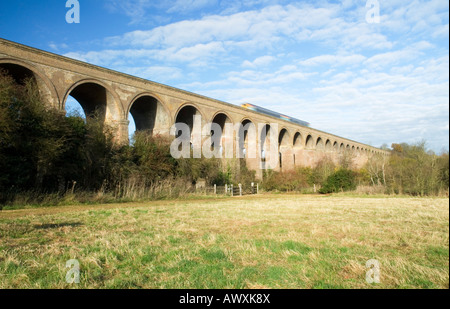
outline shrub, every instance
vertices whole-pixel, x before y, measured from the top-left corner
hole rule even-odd
[[[275,172],[270,170],[265,172],[264,179],[262,185],[263,189],[267,191],[271,191],[275,190],[285,192],[296,191],[300,191],[307,188],[311,185],[312,172],[311,168],[306,167],[304,168],[299,168],[295,170],[283,172]]]
[[[348,191],[356,189],[356,173],[350,170],[346,169],[340,169],[328,177],[326,181],[323,185],[319,192],[323,194]]]

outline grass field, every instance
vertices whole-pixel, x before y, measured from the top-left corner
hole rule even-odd
[[[260,195],[252,197],[180,201],[161,201],[149,203],[58,207],[17,210],[0,212],[0,288],[238,288],[449,288],[449,198],[368,198],[344,196]],[[66,284],[66,261],[71,259],[79,260],[81,272],[79,284]],[[366,283],[366,261],[376,259],[380,264],[380,284]]]

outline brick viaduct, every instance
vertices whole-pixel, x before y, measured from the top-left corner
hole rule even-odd
[[[342,155],[351,155],[354,164],[359,168],[374,154],[388,155],[388,153],[380,149],[328,133],[256,112],[224,102],[111,70],[89,64],[5,40],[0,38],[0,67],[19,80],[29,76],[35,79],[44,100],[50,106],[64,111],[67,98],[71,96],[78,101],[87,115],[100,111],[105,122],[114,128],[116,139],[123,144],[128,142],[129,113],[133,116],[137,130],[151,130],[153,134],[168,135],[171,127],[174,123],[181,122],[193,127],[193,115],[201,115],[202,123],[218,123],[223,129],[225,123],[255,124],[255,128],[259,128],[258,124],[278,124],[278,142],[280,157],[275,170],[288,170],[298,166],[313,166],[326,156],[337,163]],[[247,141],[235,140],[235,132],[230,133],[224,132],[222,139],[233,139],[234,149],[249,147]],[[248,168],[258,171],[257,175],[261,178],[260,161],[261,153],[257,152],[257,159],[246,158]],[[257,148],[266,142],[256,138]],[[261,131],[256,135],[261,137]]]

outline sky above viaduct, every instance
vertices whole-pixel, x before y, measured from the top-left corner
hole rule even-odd
[[[447,0],[401,0],[280,1],[264,0],[237,1],[205,0],[80,0],[80,23],[67,23],[66,0],[37,1],[33,0],[0,1],[0,37],[9,40],[179,88],[235,104],[251,103],[310,122],[314,128],[378,147],[383,144],[427,142],[427,147],[438,153],[449,148],[449,6]]]

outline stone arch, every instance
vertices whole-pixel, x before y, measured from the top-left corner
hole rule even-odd
[[[302,151],[303,143],[302,139],[303,137],[301,133],[297,131],[298,132],[295,132],[293,139],[293,163],[294,167],[301,164],[300,159],[301,161],[302,155]]]
[[[339,146],[337,141],[336,140],[333,144],[333,148],[332,146],[334,152],[337,153],[339,152]]]
[[[57,92],[55,87],[49,78],[36,67],[27,63],[23,61],[18,60],[9,58],[0,58],[0,69],[4,70],[18,83],[23,83],[24,79],[31,78],[35,82],[39,90],[42,99],[49,104],[49,106],[60,109],[60,100]]]
[[[212,143],[211,147],[218,151],[223,155],[224,147],[232,147],[229,149],[224,149],[228,151],[232,150],[231,151],[231,155],[233,150],[233,132],[234,130],[232,121],[228,114],[222,111],[218,111],[212,118],[210,123],[219,125],[221,129],[218,136],[212,136]],[[230,157],[230,153],[229,155],[226,157]]]
[[[281,169],[285,165],[284,162],[287,161],[288,153],[291,147],[290,143],[291,139],[290,135],[287,129],[283,127],[280,131],[278,138],[279,159],[279,166]]]
[[[327,152],[331,152],[333,150],[332,147],[331,141],[328,139],[327,138],[325,145],[325,149]]]
[[[316,143],[316,150],[320,151],[324,151],[325,149],[325,145],[322,138],[320,137],[318,137]]]
[[[192,148],[201,149],[202,145],[201,144],[202,142],[201,133],[204,121],[203,115],[196,105],[192,103],[186,103],[179,107],[175,115],[174,121],[175,125],[175,137],[179,137],[180,129],[183,124],[187,125],[190,131],[190,143],[192,144]],[[194,122],[196,116],[201,116],[200,123]],[[197,135],[201,137],[197,139],[194,138]]]
[[[293,147],[296,148],[301,148],[302,146],[302,136],[300,132],[296,132],[294,135],[293,142]]]
[[[249,118],[245,118],[240,121],[241,125],[236,133],[237,135],[237,139],[239,155],[239,158],[256,158],[256,127],[253,121]]]
[[[189,109],[189,113],[193,113],[193,115],[200,116],[202,117],[202,123],[204,123],[204,115],[201,111],[197,104],[189,102],[185,102],[187,103],[182,104],[175,113],[174,119],[174,123],[176,123],[178,118],[178,120],[188,120],[183,118],[185,116],[184,114],[188,112]]]
[[[120,100],[117,95],[109,86],[98,80],[92,79],[84,79],[75,83],[67,90],[63,100],[62,109],[64,109],[69,95],[76,99],[83,109],[87,117],[97,117],[101,120],[106,122],[119,121],[124,119],[123,109],[120,103]]]
[[[270,143],[270,132],[271,128],[270,124],[265,124],[259,133],[259,137],[261,149],[263,150],[266,143]]]
[[[269,125],[271,124],[265,124],[261,129],[259,133],[259,143],[260,155],[263,162],[268,162],[269,159],[270,161],[270,152],[272,144],[277,142],[275,139],[275,141],[270,138],[274,134],[270,131],[274,129]],[[264,168],[264,163],[263,166]]]
[[[129,104],[126,115],[127,119],[128,119],[130,113],[133,118],[136,126],[136,131],[148,131],[155,135],[168,135],[171,123],[170,122],[170,115],[165,105],[159,97],[150,93],[141,93],[132,99]]]
[[[314,149],[314,140],[311,134],[310,134],[306,137],[305,144],[305,148],[308,149]]]
[[[191,104],[186,104],[182,106],[181,106],[175,115],[175,119],[174,120],[175,124],[180,123],[182,123],[187,124],[191,131],[192,132],[194,124],[194,116],[202,116],[201,112],[199,110],[195,105]]]
[[[287,129],[285,128],[280,129],[279,138],[278,142],[280,147],[283,146],[287,147],[290,146],[290,135]]]

